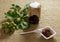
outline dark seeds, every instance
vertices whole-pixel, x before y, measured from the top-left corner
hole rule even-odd
[[[52,34],[50,30],[48,29],[44,30],[43,30],[42,34],[47,37],[51,36]]]
[[[39,20],[39,19],[40,18],[35,15],[29,17],[29,22],[32,24],[38,24]]]

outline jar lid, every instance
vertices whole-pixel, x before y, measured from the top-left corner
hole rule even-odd
[[[40,6],[40,3],[36,2],[32,2],[31,4],[30,2],[30,7],[37,8]]]

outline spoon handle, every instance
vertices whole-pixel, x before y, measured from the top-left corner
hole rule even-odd
[[[34,32],[35,31],[31,31],[27,32],[22,32],[19,34],[25,34]]]
[[[39,30],[35,30],[27,32],[22,32],[19,34],[24,34],[36,32],[39,32],[41,30],[37,29]]]

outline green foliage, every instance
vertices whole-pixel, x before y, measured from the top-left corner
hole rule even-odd
[[[16,28],[16,24],[13,22],[6,22],[2,24],[3,26],[4,31],[7,33],[13,32]]]
[[[17,5],[13,4],[12,5],[12,6],[9,11],[5,13],[5,17],[11,22],[6,22],[2,24],[3,27],[6,33],[7,33],[11,32],[17,29],[20,29],[25,30],[23,29],[28,29],[29,25],[29,19],[28,15],[29,17],[28,12],[28,7],[27,6],[29,5],[25,5],[24,9],[21,9],[21,7]]]

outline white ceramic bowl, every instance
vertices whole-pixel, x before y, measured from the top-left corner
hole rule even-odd
[[[56,33],[50,26],[46,26],[46,27],[40,29],[41,33],[41,37],[42,35],[45,39],[49,39],[52,38],[55,34],[56,36]],[[47,37],[42,34],[43,29],[50,29],[52,34],[51,36]]]

